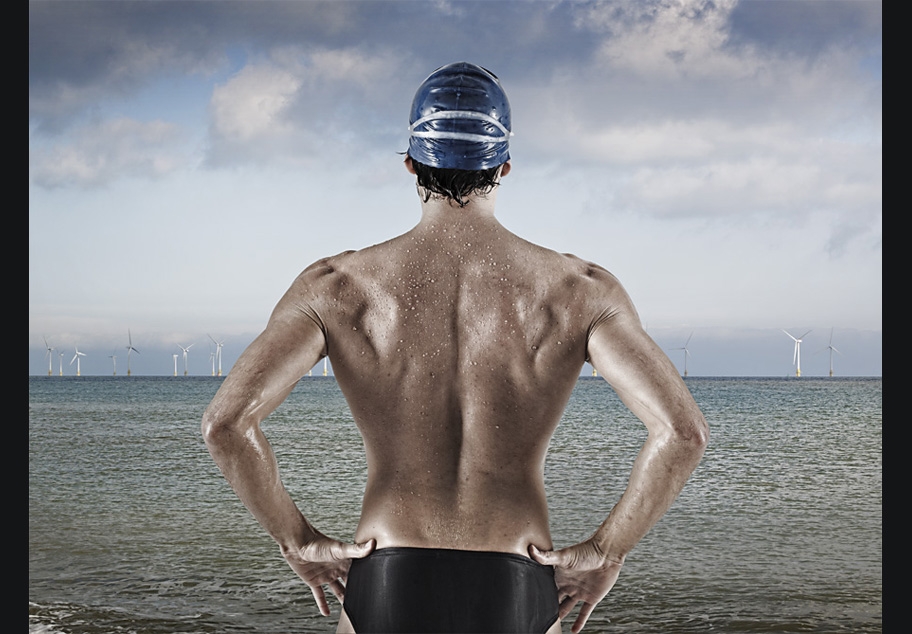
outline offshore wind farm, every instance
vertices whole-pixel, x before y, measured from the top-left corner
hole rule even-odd
[[[760,329],[746,336],[740,330],[736,335],[723,329],[704,328],[650,329],[649,333],[678,369],[682,377],[733,376],[790,377],[882,376],[882,342],[880,334],[832,327],[804,328]],[[227,336],[204,332],[197,335],[180,334],[171,341],[161,334],[133,335],[131,329],[126,333],[126,345],[115,342],[91,344],[71,342],[72,335],[44,335],[29,347],[29,375],[37,376],[113,375],[207,376],[221,377],[227,374],[238,357],[257,335],[252,333]],[[323,359],[307,374],[312,375],[333,376],[330,359]],[[120,371],[117,349],[126,350],[126,373]],[[584,364],[580,376],[598,376],[597,372],[588,364]]]

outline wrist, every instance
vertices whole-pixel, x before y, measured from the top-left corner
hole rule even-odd
[[[279,546],[282,555],[287,558],[291,554],[299,553],[303,549],[317,539],[321,535],[299,512],[299,518],[295,526],[289,534],[280,538],[276,537],[275,539]]]
[[[594,547],[603,565],[619,567],[623,566],[626,559],[627,553],[620,550],[608,541],[600,541],[597,536],[593,536],[592,541]]]

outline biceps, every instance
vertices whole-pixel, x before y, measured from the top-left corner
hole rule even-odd
[[[677,370],[665,354],[635,320],[621,318],[604,322],[594,331],[589,341],[589,354],[591,363],[612,387],[628,408],[649,427],[672,424],[681,414],[683,409],[691,407],[692,399]]]
[[[242,354],[232,368],[209,408],[223,423],[246,425],[260,422],[286,398],[300,378],[318,362],[325,348],[325,338],[322,331],[316,323],[307,317],[291,320],[274,316],[267,327]]]

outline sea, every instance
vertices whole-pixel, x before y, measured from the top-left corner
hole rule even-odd
[[[217,377],[67,377],[29,377],[29,634],[334,633],[340,606],[332,599],[333,617],[321,617],[307,588],[284,563],[275,544],[246,511],[211,460],[200,435],[200,416],[223,380]],[[882,378],[717,378],[687,377],[686,382],[710,425],[711,439],[704,458],[671,509],[629,555],[615,589],[595,608],[584,633],[776,633],[780,632],[859,633],[882,632]],[[284,482],[306,516],[324,533],[350,541],[357,521],[366,474],[361,439],[334,378],[304,377],[289,397],[262,425],[277,455]],[[579,379],[550,446],[545,475],[555,547],[587,539],[620,496],[646,431],[600,377]]]

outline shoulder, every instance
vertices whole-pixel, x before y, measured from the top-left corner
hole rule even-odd
[[[598,298],[607,298],[619,294],[625,294],[622,284],[615,275],[599,264],[589,261],[572,254],[555,252],[555,257],[559,259],[565,282],[579,287],[588,296]]]
[[[292,285],[292,289],[302,292],[309,290],[308,294],[323,292],[331,290],[336,285],[349,276],[361,251],[349,250],[335,255],[324,257],[307,266],[295,279]]]
[[[601,265],[583,259],[571,254],[559,254],[565,263],[568,282],[578,289],[577,295],[589,320],[588,326],[589,336],[606,323],[612,323],[616,325],[627,324],[639,328],[640,319],[632,300],[618,278]]]
[[[382,267],[379,263],[383,261],[383,244],[356,250],[350,250],[322,258],[309,265],[296,277],[284,298],[295,305],[305,306],[319,314],[328,313],[333,310],[349,308],[362,303],[373,278]]]

